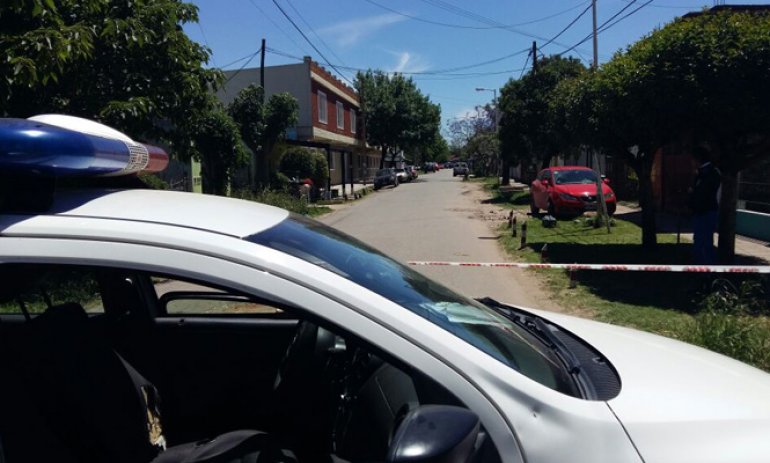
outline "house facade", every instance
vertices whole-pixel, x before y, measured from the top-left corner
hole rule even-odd
[[[306,56],[302,63],[264,67],[264,87],[266,100],[275,93],[288,92],[297,99],[299,110],[297,125],[287,130],[287,139],[289,143],[322,150],[327,158],[330,174],[326,187],[327,192],[334,186],[340,186],[344,195],[346,184],[370,182],[380,162],[380,152],[366,145],[359,99],[355,90],[338,79],[323,67]],[[260,85],[260,68],[248,68],[237,71],[225,71],[226,83],[217,93],[217,97],[227,106],[241,90],[253,84]]]

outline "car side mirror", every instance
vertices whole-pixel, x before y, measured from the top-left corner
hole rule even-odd
[[[546,186],[549,186],[551,183],[552,182],[548,179],[545,179],[541,180],[541,183]]]
[[[470,460],[475,450],[475,446],[480,429],[480,423],[476,414],[464,408],[454,406],[438,405],[423,405],[409,412],[405,417],[395,433],[389,448],[386,462],[391,463],[407,463],[426,462],[437,463],[466,462]]]
[[[601,175],[601,177],[602,181],[606,184],[610,184],[610,181],[605,175]]]

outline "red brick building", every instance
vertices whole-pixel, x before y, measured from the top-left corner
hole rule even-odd
[[[361,116],[359,99],[355,90],[338,79],[323,67],[306,56],[302,63],[264,67],[266,100],[275,93],[288,92],[298,100],[299,116],[296,126],[289,130],[287,136],[290,142],[323,150],[327,156],[330,172],[330,176],[327,187],[370,181],[380,162],[380,151],[367,146]],[[260,68],[250,68],[237,71],[225,71],[227,82],[223,88],[217,92],[217,97],[227,106],[241,90],[252,84],[260,84]]]

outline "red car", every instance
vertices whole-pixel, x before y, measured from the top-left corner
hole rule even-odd
[[[534,215],[543,209],[553,216],[568,215],[579,215],[586,211],[595,211],[600,207],[597,195],[596,174],[592,169],[578,166],[558,166],[542,170],[531,186],[531,210]],[[601,185],[609,215],[613,214],[616,209],[616,197],[609,185],[609,180],[603,179]]]

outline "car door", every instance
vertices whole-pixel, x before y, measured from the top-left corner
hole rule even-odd
[[[185,238],[177,237],[177,244],[173,249],[165,246],[90,239],[17,238],[5,237],[0,240],[0,261],[47,263],[129,271],[152,277],[150,283],[156,284],[163,279],[174,279],[260,300],[270,300],[278,307],[295,309],[309,319],[322,321],[337,332],[346,333],[372,346],[385,357],[393,359],[429,378],[435,378],[462,403],[472,405],[472,409],[480,418],[503,461],[523,462],[521,451],[508,422],[486,394],[456,368],[447,363],[445,356],[434,354],[357,307],[358,296],[348,301],[319,292],[311,283],[316,276],[303,271],[307,282],[282,276],[280,266],[268,272],[254,258],[255,246],[240,240],[213,236],[206,251],[184,247]],[[214,313],[181,316],[159,313],[164,295],[156,291],[157,302],[152,304],[153,291],[142,285],[141,293],[145,299],[158,336],[134,336],[134,341],[150,347],[160,365],[172,379],[159,381],[162,396],[174,414],[187,407],[186,414],[172,418],[171,424],[182,428],[174,440],[200,431],[210,435],[221,425],[232,429],[241,419],[261,429],[257,416],[247,416],[259,407],[270,407],[271,394],[259,398],[259,388],[251,388],[245,379],[257,375],[273,379],[277,363],[273,356],[285,349],[289,340],[277,335],[264,336],[271,324],[288,335],[291,319],[265,320],[243,314],[227,317]],[[242,381],[243,387],[222,386],[231,381]],[[239,350],[250,351],[249,357]],[[198,232],[188,231],[190,237]],[[147,229],[156,227],[148,223]]]

